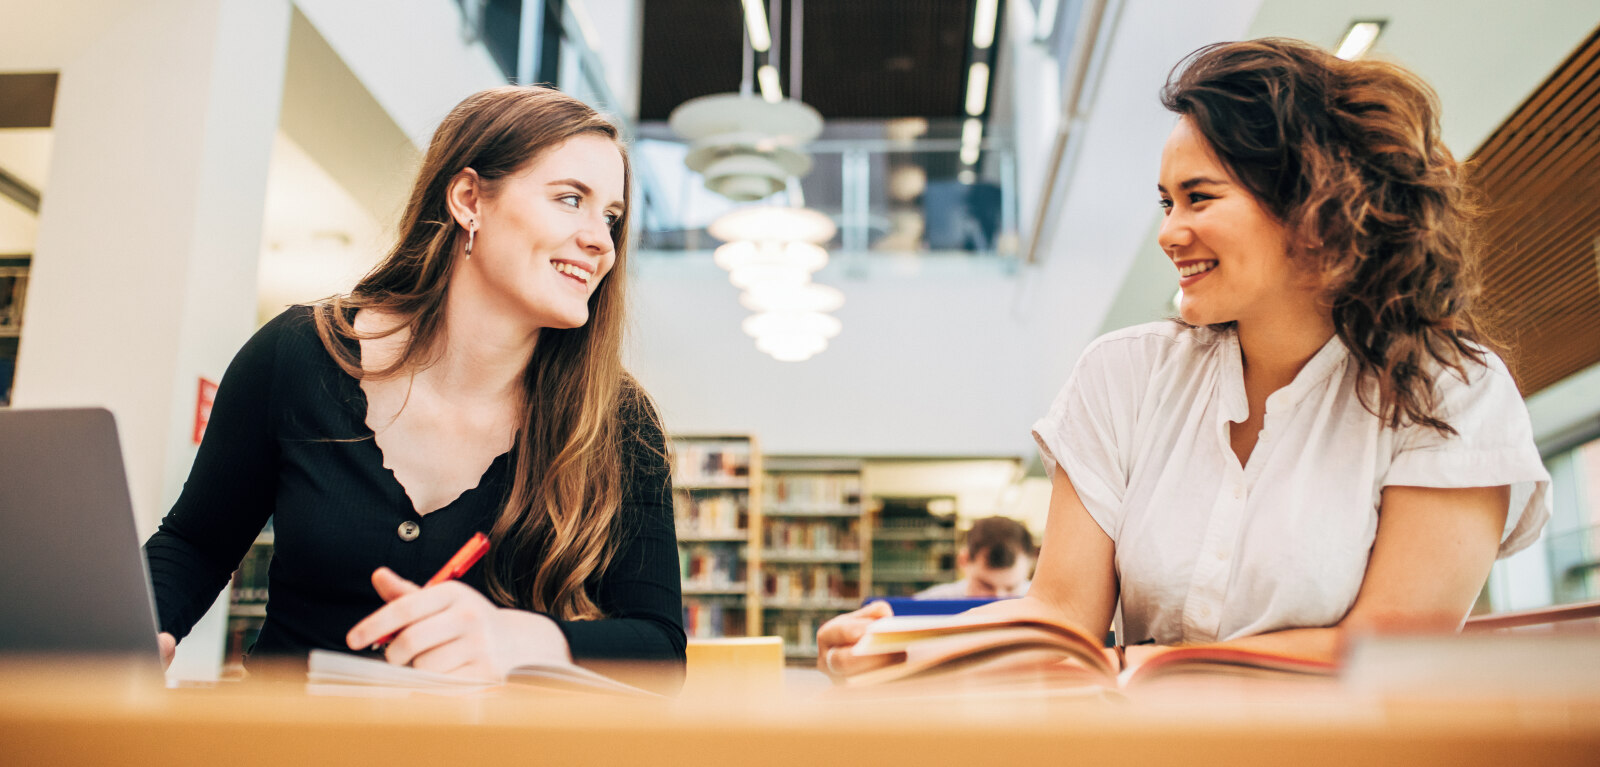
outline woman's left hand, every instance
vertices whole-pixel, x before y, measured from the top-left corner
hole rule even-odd
[[[383,567],[373,572],[372,585],[387,604],[357,623],[346,636],[351,649],[365,649],[392,633],[396,634],[384,652],[388,662],[429,671],[499,681],[517,666],[535,663],[572,663],[570,650],[560,629],[548,617],[527,611],[496,606],[476,590],[456,580],[424,589]]]

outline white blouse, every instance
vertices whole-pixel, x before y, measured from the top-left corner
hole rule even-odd
[[[1114,542],[1124,642],[1190,643],[1218,641],[1289,628],[1332,626],[1341,620],[1357,598],[1375,536],[1383,486],[1453,487],[1512,486],[1500,557],[1532,544],[1549,515],[1549,478],[1534,444],[1526,408],[1504,364],[1491,354],[1489,367],[1470,365],[1468,383],[1448,372],[1435,376],[1444,418],[1459,434],[1446,439],[1426,427],[1387,428],[1357,400],[1358,366],[1336,335],[1311,358],[1291,384],[1269,396],[1258,442],[1242,467],[1230,445],[1229,424],[1248,418],[1241,354],[1236,333],[1157,322],[1116,331],[1091,343],[1046,416],[1033,425],[1047,471],[1062,466],[1091,516]]]

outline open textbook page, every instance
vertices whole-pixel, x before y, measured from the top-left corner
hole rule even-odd
[[[851,651],[858,656],[882,656],[889,665],[849,676],[844,684],[859,687],[907,681],[934,682],[940,679],[961,679],[964,685],[987,679],[1003,685],[1023,680],[1032,685],[1124,687],[1155,679],[1198,674],[1259,677],[1332,676],[1338,668],[1325,660],[1213,646],[1178,647],[1157,651],[1136,667],[1126,667],[1118,653],[1076,627],[1038,617],[1018,618],[965,614],[933,617],[891,617],[874,622]]]
[[[308,691],[315,694],[380,695],[391,693],[466,694],[522,685],[585,692],[641,697],[661,697],[657,694],[618,681],[576,665],[566,664],[531,665],[514,668],[503,681],[475,679],[394,665],[379,659],[332,651],[312,650],[309,658]]]

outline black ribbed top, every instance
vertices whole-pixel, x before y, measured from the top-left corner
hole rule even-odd
[[[210,606],[271,516],[275,532],[266,619],[251,655],[304,655],[313,648],[345,650],[344,635],[355,623],[382,605],[370,582],[371,572],[384,565],[417,584],[426,581],[477,531],[488,532],[510,489],[514,460],[508,453],[495,458],[476,486],[442,508],[421,517],[389,469],[365,422],[366,400],[358,382],[337,365],[316,334],[311,307],[291,307],[257,332],[231,362],[219,387],[205,437],[179,499],[145,546],[162,630],[182,638]],[[650,660],[683,664],[685,641],[670,482],[663,437],[649,413],[622,411],[623,502],[620,547],[609,569],[586,587],[607,618],[595,621],[557,621],[577,661]],[[484,566],[480,563],[461,580],[484,593]],[[421,529],[413,540],[405,540],[399,528],[409,521]]]

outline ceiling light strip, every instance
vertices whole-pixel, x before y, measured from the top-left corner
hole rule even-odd
[[[994,42],[997,23],[998,5],[998,0],[978,0],[976,4],[973,37],[973,44],[976,49],[985,50],[991,47]]]
[[[989,68],[987,63],[981,61],[970,64],[965,108],[968,115],[975,117],[981,116],[986,108],[987,91],[989,78]]]
[[[769,24],[766,13],[761,0],[742,0],[745,13],[746,28],[751,45],[757,52],[765,53],[771,48],[771,41]]]
[[[784,100],[777,69],[770,64],[765,64],[758,69],[757,76],[763,98],[770,103],[777,103]]]

